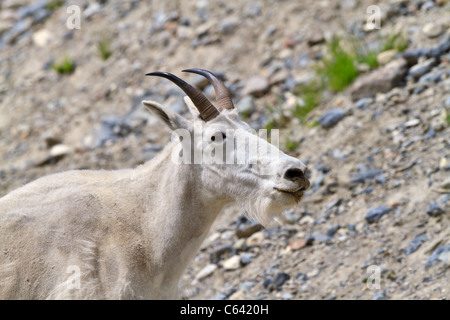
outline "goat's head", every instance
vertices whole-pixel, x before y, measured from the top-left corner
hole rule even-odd
[[[183,71],[199,74],[206,77],[212,84],[215,90],[217,107],[212,104],[201,91],[191,86],[181,79],[170,73],[154,72],[146,75],[159,76],[169,79],[181,88],[186,94],[185,100],[194,119],[188,120],[170,109],[152,101],[143,101],[143,104],[157,115],[174,131],[173,138],[177,144],[171,159],[179,164],[189,164],[196,165],[201,171],[202,185],[217,198],[234,201],[243,207],[248,215],[264,225],[269,225],[272,221],[276,221],[283,209],[296,204],[301,200],[303,193],[310,185],[309,180],[305,176],[306,166],[299,160],[287,155],[266,140],[252,132],[248,124],[240,120],[237,110],[234,106],[230,94],[224,84],[211,72],[200,69],[191,69]]]

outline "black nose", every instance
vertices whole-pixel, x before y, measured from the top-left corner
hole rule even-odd
[[[293,182],[297,182],[306,189],[308,189],[310,185],[310,181],[306,178],[304,173],[306,170],[306,168],[303,172],[301,169],[297,168],[291,168],[285,171],[284,177],[285,179]]]

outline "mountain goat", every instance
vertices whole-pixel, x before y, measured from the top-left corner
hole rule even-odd
[[[144,105],[155,114],[173,131],[172,140],[159,155],[150,161],[134,169],[111,171],[76,170],[50,175],[36,180],[0,198],[0,299],[176,299],[179,279],[200,247],[214,220],[226,204],[238,203],[251,218],[267,225],[286,208],[297,204],[310,184],[305,175],[306,166],[299,160],[285,154],[265,140],[252,133],[248,124],[241,121],[224,84],[211,72],[200,69],[190,69],[185,71],[203,75],[211,82],[216,93],[216,107],[197,89],[171,73],[155,72],[147,75],[164,77],[172,81],[186,93],[185,100],[193,116],[193,120],[188,120],[170,109],[153,101],[143,101]]]

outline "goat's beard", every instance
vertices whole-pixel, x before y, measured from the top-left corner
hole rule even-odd
[[[287,208],[275,203],[272,199],[268,197],[264,197],[260,195],[254,195],[241,200],[237,201],[237,205],[245,211],[245,215],[250,219],[259,223],[266,228],[275,226],[281,224],[283,220],[282,217],[282,211]]]

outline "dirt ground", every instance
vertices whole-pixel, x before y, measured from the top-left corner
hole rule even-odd
[[[25,14],[22,9],[32,1],[7,1],[1,3],[0,53],[0,196],[44,175],[74,169],[112,169],[131,168],[151,159],[170,139],[169,130],[141,106],[141,100],[152,99],[171,105],[180,113],[186,113],[181,92],[167,81],[143,76],[148,71],[169,71],[191,82],[199,81],[197,77],[181,73],[182,69],[198,67],[224,74],[235,103],[241,105],[245,86],[254,75],[271,80],[278,70],[287,70],[289,77],[271,85],[265,93],[253,98],[252,113],[247,119],[255,129],[264,126],[262,119],[268,115],[267,104],[283,110],[288,107],[287,93],[295,93],[288,83],[289,79],[300,81],[314,72],[315,64],[326,52],[326,41],[337,35],[346,36],[355,28],[363,29],[370,1],[203,1],[65,1],[60,7],[49,10],[46,18],[36,22],[38,11]],[[285,224],[238,237],[238,229],[250,225],[239,208],[226,208],[217,219],[199,253],[182,278],[181,291],[184,299],[448,299],[450,289],[448,256],[450,241],[449,215],[450,135],[448,120],[450,113],[450,66],[448,50],[428,73],[442,71],[443,77],[420,92],[416,90],[418,80],[405,76],[401,84],[386,92],[376,94],[366,106],[357,108],[350,89],[337,93],[328,93],[318,107],[309,114],[309,123],[334,107],[345,110],[345,117],[330,128],[301,124],[290,117],[281,131],[281,138],[298,142],[297,147],[281,149],[307,163],[312,186],[298,207],[286,212]],[[378,5],[382,11],[381,29],[363,34],[367,41],[398,31],[410,40],[408,50],[435,47],[449,36],[449,1],[427,1],[429,9],[420,1],[381,1]],[[67,6],[77,4],[82,10],[81,29],[67,29]],[[74,60],[75,70],[68,74],[58,74],[50,65],[65,58]],[[100,57],[98,43],[103,40],[109,43],[111,54],[106,61]],[[12,39],[4,37],[19,21],[28,27]],[[367,218],[368,211],[379,208],[386,213],[375,222]],[[225,262],[234,255],[240,255],[240,265],[228,269]],[[211,274],[198,278],[200,271],[210,264],[215,265]],[[373,276],[379,276],[375,288],[369,283]],[[443,28],[435,37],[433,28]]]

